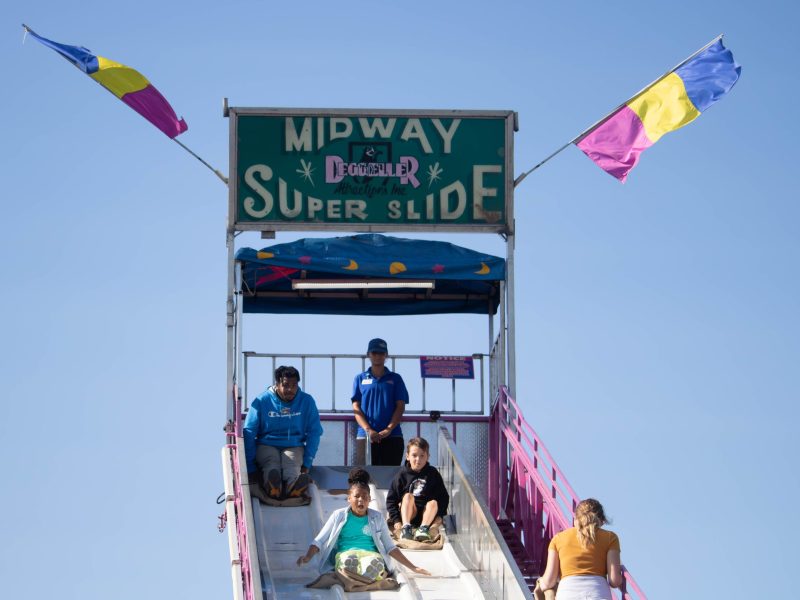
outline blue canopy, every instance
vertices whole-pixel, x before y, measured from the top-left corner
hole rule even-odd
[[[505,260],[494,256],[480,253],[445,242],[407,239],[374,234],[363,234],[348,237],[326,238],[308,238],[289,243],[278,244],[258,250],[243,248],[237,251],[236,259],[242,263],[243,311],[250,313],[336,314],[384,315],[458,313],[495,314],[499,301],[499,283],[505,279]],[[333,289],[293,289],[292,281],[301,281],[328,284]],[[384,289],[357,287],[351,289],[337,288],[340,282],[359,286],[370,282],[386,284]],[[402,287],[410,282],[433,283],[430,289],[413,289]]]

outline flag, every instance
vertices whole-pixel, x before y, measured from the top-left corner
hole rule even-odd
[[[741,68],[720,39],[660,79],[630,100],[595,127],[577,138],[576,145],[598,166],[619,180],[624,182],[629,172],[638,162],[641,152],[655,143],[666,133],[673,131],[691,122],[729,91],[740,77]]]
[[[61,44],[40,36],[23,24],[27,33],[44,45],[54,50],[113,94],[154,125],[171,139],[186,131],[188,127],[183,118],[179,119],[170,104],[152,84],[139,72],[131,68],[103,57],[94,54],[86,48]]]

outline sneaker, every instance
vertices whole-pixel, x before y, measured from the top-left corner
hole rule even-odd
[[[357,555],[348,555],[343,563],[343,568],[347,571],[358,574],[359,561]]]
[[[429,532],[429,526],[422,525],[418,528],[413,540],[422,542],[432,540],[431,536]]]
[[[401,533],[401,539],[411,540],[413,539],[412,530],[412,526],[409,524],[402,526]]]
[[[290,489],[289,496],[292,498],[304,496],[308,488],[310,481],[310,476],[306,473],[301,473],[295,481]]]
[[[267,478],[267,492],[270,497],[274,499],[280,499],[282,494],[282,482],[280,473],[276,468],[269,471]]]
[[[364,571],[363,576],[375,581],[381,580],[384,570],[384,564],[382,560],[377,558],[373,558],[368,565]]]

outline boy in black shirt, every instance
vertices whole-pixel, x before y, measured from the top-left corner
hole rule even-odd
[[[449,502],[449,496],[441,476],[436,468],[428,464],[429,452],[429,444],[424,438],[416,437],[408,441],[406,452],[406,462],[394,479],[387,494],[386,502],[390,523],[402,523],[401,538],[419,541],[427,541],[431,539],[429,528],[436,518],[445,516]],[[416,534],[412,534],[414,525],[418,527]]]

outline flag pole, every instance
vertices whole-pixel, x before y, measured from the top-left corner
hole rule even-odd
[[[228,178],[223,175],[219,170],[213,168],[211,165],[176,138],[171,139],[180,146],[199,161],[216,175],[221,180],[228,186]]]
[[[228,183],[228,178],[223,175],[219,170],[215,169],[207,162],[184,144],[174,137],[170,138],[209,169],[221,180],[227,185]],[[22,25],[23,29],[23,45],[25,41],[28,33],[32,33],[34,36],[39,37],[30,27],[23,23]],[[101,85],[107,91],[113,95],[113,92],[105,86]],[[77,64],[73,63],[76,66],[77,68]]]
[[[518,185],[531,173],[540,167],[565,149],[571,145],[577,143],[599,126],[601,125],[629,102],[643,93],[664,78],[691,60],[717,42],[723,38],[724,34],[720,34],[708,43],[646,86],[609,112],[603,117],[594,123],[539,163],[529,170],[525,172],[515,179],[514,184],[514,188]]]

